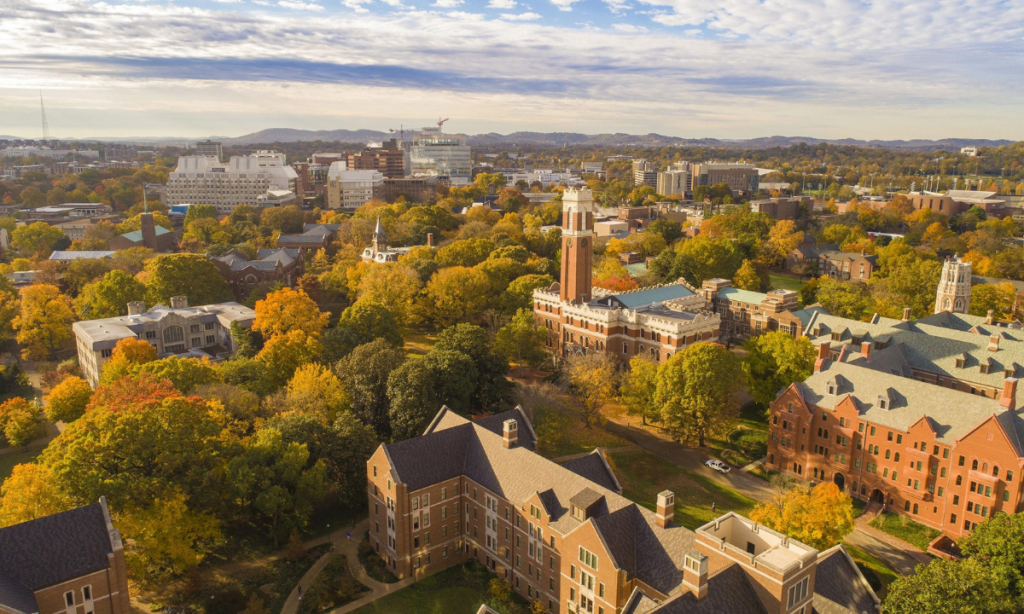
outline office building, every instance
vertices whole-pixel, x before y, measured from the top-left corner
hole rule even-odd
[[[334,162],[330,167],[327,180],[327,208],[334,210],[342,209],[352,211],[374,199],[379,199],[383,194],[384,176],[381,172],[374,170],[346,170],[344,162]]]
[[[471,149],[464,134],[445,134],[439,127],[425,127],[414,137],[410,152],[411,175],[416,177],[429,176],[436,177],[438,182],[454,186],[465,186],[472,182]]]
[[[436,177],[405,177],[401,178],[383,178],[383,194],[381,198],[387,202],[392,203],[403,197],[407,202],[417,203],[436,199],[438,194]]]
[[[114,528],[105,498],[101,497],[98,503],[39,518],[0,529],[0,612],[15,614],[131,614],[124,548],[119,532]]]
[[[398,578],[420,578],[474,559],[528,601],[537,601],[552,613],[634,614],[643,613],[684,614],[731,612],[778,614],[858,614],[878,611],[879,601],[841,545],[821,552],[730,512],[693,531],[675,524],[675,495],[668,490],[658,493],[654,512],[623,497],[621,487],[601,449],[561,466],[535,453],[537,437],[523,408],[518,408],[471,422],[443,407],[422,436],[391,444],[382,444],[367,462],[370,544]]]
[[[669,168],[669,170],[657,173],[657,184],[656,188],[657,194],[664,196],[677,195],[683,198],[690,190],[690,170]]]
[[[563,208],[561,280],[548,288],[534,290],[534,315],[548,331],[547,346],[562,355],[599,351],[615,354],[626,360],[640,353],[658,362],[665,361],[678,351],[698,341],[718,341],[720,317],[706,309],[704,297],[682,280],[673,284],[616,294],[592,286],[594,223],[594,204],[591,189],[583,187],[566,189],[563,198]]]
[[[118,341],[127,338],[142,339],[154,346],[159,357],[178,355],[219,360],[229,357],[238,348],[230,333],[231,324],[236,323],[249,329],[255,316],[254,310],[234,302],[189,307],[187,296],[172,297],[170,307],[157,305],[147,310],[143,301],[128,303],[128,315],[74,323],[72,328],[76,338],[79,364],[87,381],[94,387],[98,384],[105,363],[110,357]]]
[[[813,208],[813,198],[800,196],[780,197],[751,201],[750,210],[755,213],[764,213],[776,220],[795,220],[804,215],[809,216]]]
[[[221,163],[215,156],[179,156],[177,168],[170,173],[165,194],[165,203],[171,206],[188,203],[213,205],[219,214],[228,214],[239,204],[260,206],[259,197],[271,190],[295,192],[298,175],[293,168],[285,164],[285,154],[272,151],[259,151],[251,156],[232,156],[228,163]]]
[[[221,142],[215,142],[211,140],[204,141],[196,142],[196,155],[215,158],[219,161],[223,160],[223,150]]]
[[[636,187],[647,186],[657,189],[658,178],[658,174],[653,164],[644,159],[637,159],[632,161],[632,167],[634,182]]]
[[[350,170],[374,170],[380,172],[385,179],[396,179],[408,176],[411,164],[409,151],[405,148],[404,144],[395,139],[390,139],[377,146],[369,146],[361,152],[348,154],[346,167]]]
[[[737,163],[706,162],[694,164],[691,176],[691,191],[700,186],[710,186],[725,182],[733,192],[749,194],[756,193],[759,188],[759,171],[753,164]]]

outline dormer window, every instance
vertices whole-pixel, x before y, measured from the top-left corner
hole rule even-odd
[[[889,401],[883,396],[879,396],[878,403],[880,409],[888,409],[889,407]]]
[[[956,368],[964,368],[966,363],[967,358],[966,354],[962,354],[956,358],[955,362]]]
[[[837,341],[841,340],[841,333],[839,332],[832,332],[830,337],[832,341]]]
[[[988,362],[984,362],[979,365],[980,371],[983,374],[987,374],[990,372],[991,366]]]
[[[837,388],[835,383],[833,382],[829,382],[827,388],[828,394],[833,396],[836,394]]]

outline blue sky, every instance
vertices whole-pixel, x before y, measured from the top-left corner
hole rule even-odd
[[[179,0],[0,0],[0,134],[40,137],[38,91],[43,90],[51,132],[58,136],[235,136],[269,127],[317,129],[419,127],[439,116],[452,117],[445,129],[463,132],[553,131],[655,133],[688,137],[744,138],[777,134],[840,138],[1024,138],[1024,119],[1020,102],[1024,89],[1024,4],[1018,0]]]

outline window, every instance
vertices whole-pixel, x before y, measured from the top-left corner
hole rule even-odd
[[[87,585],[82,588],[83,596],[84,601],[91,601],[92,599],[91,585]]]
[[[172,325],[165,328],[162,333],[164,343],[175,343],[184,341],[184,331],[182,327],[177,325]]]
[[[597,570],[598,568],[598,556],[581,546],[579,548],[579,560],[592,569]]]
[[[103,358],[110,358],[112,355],[112,349],[104,349],[100,351],[102,359]]]
[[[212,335],[206,335],[205,340],[207,345],[213,345],[215,342],[215,337]]]
[[[67,607],[72,607],[75,605],[74,596],[74,591],[69,591],[64,594],[65,602]]]
[[[787,608],[791,608],[806,598],[808,586],[809,577],[805,577],[805,578],[790,588],[788,595],[788,603]]]
[[[146,339],[155,339],[156,337],[156,331],[148,330],[150,331],[145,331],[145,335]]]

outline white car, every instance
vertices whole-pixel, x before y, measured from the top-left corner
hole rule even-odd
[[[705,462],[705,466],[721,473],[728,473],[732,469],[727,465],[719,460],[711,459]]]

